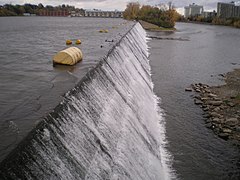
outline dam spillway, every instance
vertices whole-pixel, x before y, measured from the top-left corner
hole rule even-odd
[[[65,94],[63,101],[41,122],[30,133],[20,144],[0,165],[0,177],[3,179],[144,179],[171,179],[171,169],[168,161],[169,155],[165,148],[165,134],[164,119],[158,105],[158,98],[154,95],[148,59],[148,49],[146,37],[146,33],[138,23],[109,51],[108,55],[99,62],[96,67],[89,71],[85,77],[71,90]]]

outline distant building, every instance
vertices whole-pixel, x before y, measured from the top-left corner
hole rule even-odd
[[[191,4],[188,6],[184,7],[184,14],[185,18],[192,17],[200,15],[202,15],[203,11],[203,6],[196,5],[194,2],[193,4]]]
[[[64,10],[42,10],[39,12],[39,16],[69,16],[70,14],[68,11]]]
[[[225,3],[219,2],[217,5],[217,16],[221,18],[239,17],[240,17],[240,4],[238,3],[233,2],[229,3]]]
[[[123,16],[123,12],[119,11],[104,11],[93,9],[95,10],[85,10],[85,17],[99,17],[114,18],[122,18]]]
[[[217,14],[215,10],[212,12],[208,12],[204,11],[202,14],[204,18],[211,18],[216,17]]]
[[[23,16],[31,16],[31,14],[29,13],[23,13]]]
[[[75,11],[71,11],[70,14],[72,17],[81,17],[85,16],[85,10],[83,9],[78,9]]]

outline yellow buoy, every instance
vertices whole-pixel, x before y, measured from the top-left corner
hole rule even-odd
[[[75,44],[77,44],[77,45],[81,44],[81,40],[79,39],[77,40],[76,40]]]
[[[76,47],[70,47],[57,53],[53,58],[53,64],[60,64],[69,65],[73,65],[82,60],[83,56],[83,55],[80,49]]]
[[[108,30],[106,29],[102,29],[98,31],[101,33],[108,33]]]
[[[66,40],[66,45],[71,45],[72,43],[72,41],[70,40]]]

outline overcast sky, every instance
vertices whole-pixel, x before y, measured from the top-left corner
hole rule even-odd
[[[61,0],[0,0],[0,4],[2,5],[7,3],[16,4],[21,4],[28,3],[37,4],[41,3],[44,5],[58,5],[65,4],[74,5],[75,7],[87,9],[93,9],[93,8],[105,10],[116,10],[114,9],[120,10],[124,10],[128,2],[134,2],[137,0],[67,0],[69,1]],[[175,6],[175,7],[179,8],[183,8],[183,7],[192,3],[197,3],[195,4],[203,5],[205,10],[211,10],[216,9],[217,5],[217,2],[229,2],[232,0],[138,0],[139,3],[142,4],[156,5],[162,3],[166,3],[170,1],[172,1]]]

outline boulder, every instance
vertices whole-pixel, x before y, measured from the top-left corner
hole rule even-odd
[[[213,120],[211,121],[218,123],[220,123],[220,119],[218,118],[213,118]]]
[[[234,103],[230,102],[228,102],[227,105],[231,107],[234,107],[236,105]]]
[[[238,127],[235,127],[235,130],[238,132],[240,132],[240,126],[236,126]]]
[[[222,105],[223,101],[209,101],[208,103],[209,105],[218,106]]]
[[[217,95],[212,93],[210,93],[209,92],[208,97],[213,97],[211,98],[217,97]]]
[[[197,105],[202,105],[204,103],[202,101],[195,99],[194,98],[194,103]]]
[[[192,89],[190,88],[186,88],[185,91],[192,92]]]
[[[226,118],[225,124],[230,126],[234,126],[238,125],[238,119],[236,118],[228,118],[227,120]]]
[[[221,133],[217,135],[223,139],[227,140],[229,136],[229,134],[225,133]]]
[[[212,98],[215,100],[213,101],[221,101],[221,98],[216,97]]]
[[[221,114],[219,114],[215,112],[213,112],[209,113],[210,116],[214,118],[216,117],[217,118],[221,118]]]
[[[215,111],[220,111],[221,110],[220,107],[217,107],[212,110],[214,111],[217,112]]]
[[[202,97],[201,100],[204,101],[208,101],[210,99],[206,97]]]
[[[198,88],[196,88],[195,91],[199,93],[202,91]]]
[[[222,130],[223,133],[228,133],[229,134],[233,131],[230,129],[225,128],[223,129]]]

